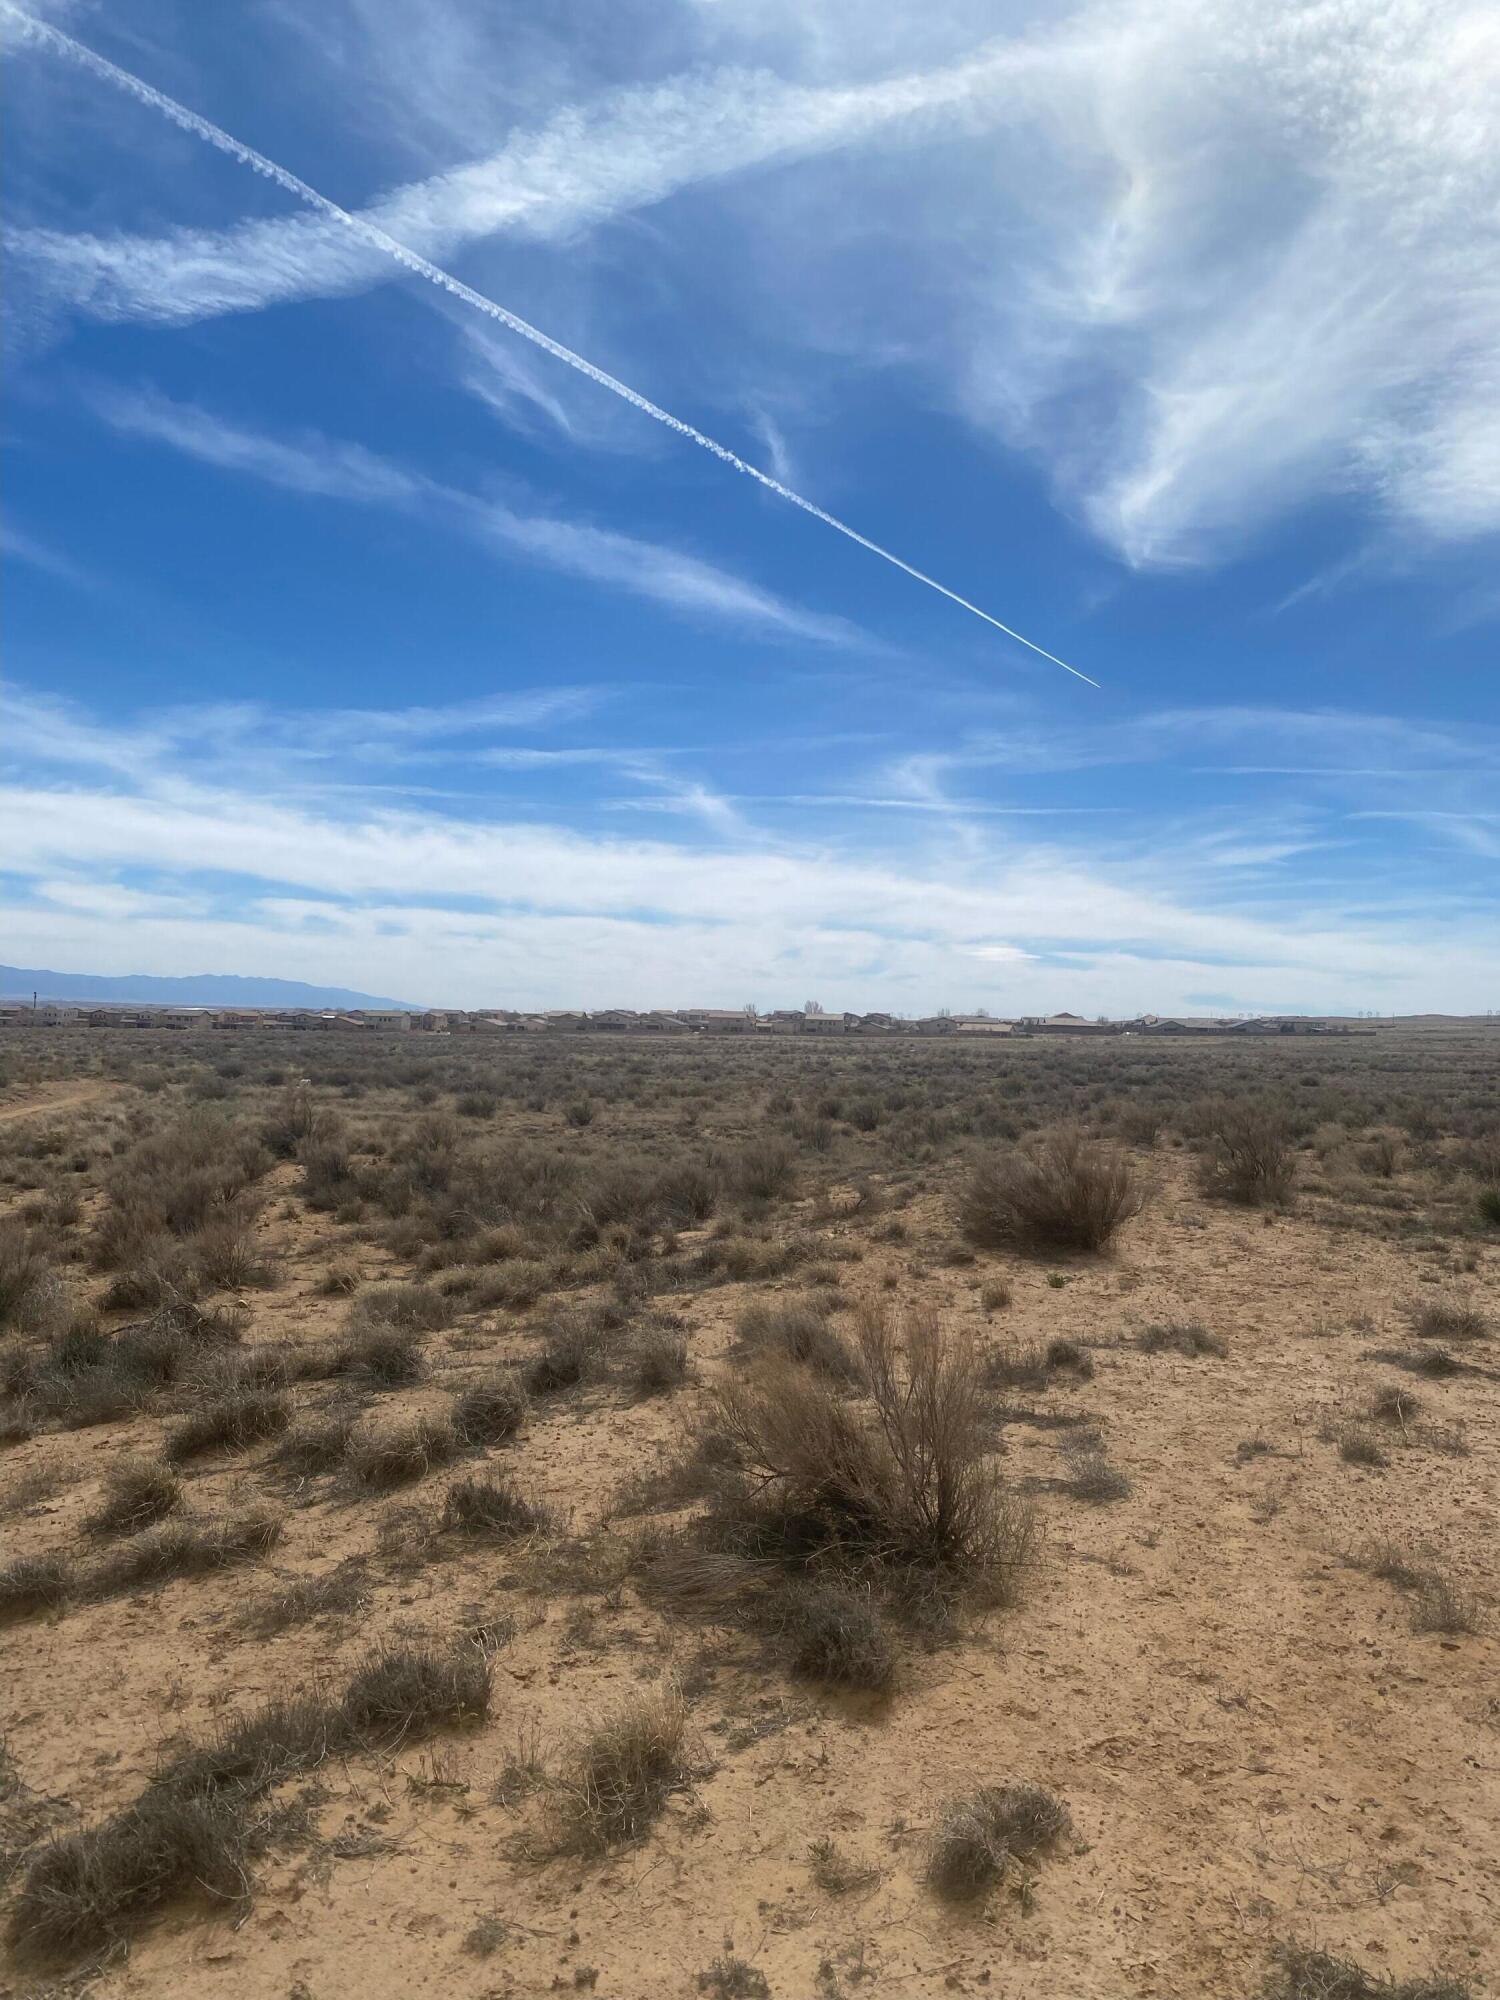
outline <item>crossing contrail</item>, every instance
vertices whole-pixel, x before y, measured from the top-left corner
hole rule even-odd
[[[865,535],[504,307],[414,251],[365,218],[348,211],[291,172],[205,118],[52,25],[39,20],[5,0],[0,0],[0,18],[18,28],[29,41],[70,61],[155,110],[182,129],[254,171],[393,259],[397,264],[507,328],[754,481],[1074,677],[1096,688],[1101,684]]]

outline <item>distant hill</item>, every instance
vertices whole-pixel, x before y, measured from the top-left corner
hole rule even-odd
[[[419,1004],[341,988],[316,986],[293,980],[210,974],[169,977],[143,975],[109,976],[70,973],[0,964],[0,997],[29,999],[34,992],[47,1001],[90,1001],[95,1003],[240,1008],[367,1008],[421,1012]]]

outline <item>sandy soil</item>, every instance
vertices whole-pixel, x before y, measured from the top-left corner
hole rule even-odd
[[[1092,1381],[1002,1393],[1006,1469],[1034,1491],[1048,1527],[1046,1555],[1020,1607],[977,1623],[956,1646],[911,1652],[889,1700],[846,1699],[791,1682],[742,1637],[647,1608],[628,1586],[590,1597],[530,1588],[524,1559],[459,1552],[407,1567],[374,1554],[378,1527],[402,1509],[436,1510],[446,1473],[386,1502],[284,1492],[251,1456],[190,1472],[194,1508],[280,1494],[287,1534],[266,1566],[1,1629],[0,1734],[35,1807],[65,1826],[120,1807],[146,1783],[161,1749],[293,1685],[336,1682],[377,1630],[494,1639],[495,1700],[486,1726],[387,1758],[332,1763],[318,1775],[309,1842],[262,1862],[248,1911],[173,1906],[91,1984],[98,1995],[323,2000],[354,1993],[525,1996],[574,1989],[625,2000],[688,1996],[727,1950],[759,1969],[772,1996],[991,1994],[1017,2000],[1254,1995],[1277,1940],[1316,1942],[1394,1976],[1444,1970],[1490,1992],[1500,1958],[1500,1652],[1493,1632],[1500,1522],[1500,1342],[1474,1343],[1459,1376],[1417,1384],[1423,1410],[1377,1470],[1345,1463],[1321,1434],[1331,1417],[1395,1376],[1370,1351],[1402,1344],[1411,1302],[1456,1289],[1500,1313],[1500,1256],[1459,1277],[1430,1256],[1294,1215],[1267,1222],[1203,1202],[1168,1152],[1151,1156],[1156,1198],[1110,1257],[1049,1266],[996,1258],[944,1269],[923,1252],[953,1235],[935,1196],[908,1210],[914,1241],[882,1246],[856,1221],[820,1225],[864,1250],[842,1268],[844,1292],[933,1306],[989,1343],[1070,1335],[1093,1345]],[[666,1672],[690,1697],[697,1770],[644,1845],[600,1864],[545,1858],[540,1796],[500,1804],[495,1790],[520,1745],[554,1758],[583,1722]],[[518,1444],[491,1455],[585,1530],[603,1518],[613,1487],[670,1448],[697,1392],[639,1402],[616,1385],[546,1406]],[[941,1801],[980,1782],[1044,1783],[1072,1809],[1076,1839],[1037,1869],[1031,1889],[954,1914],[924,1884],[925,1840]],[[106,1467],[160,1441],[159,1421],[37,1437],[0,1455],[0,1495],[35,1494],[0,1520],[6,1556],[72,1548]],[[328,1263],[331,1226],[271,1200],[266,1224],[289,1257],[279,1289],[253,1299],[256,1337],[295,1343],[325,1335],[343,1309],[313,1289]],[[1384,1536],[1429,1548],[1456,1582],[1488,1601],[1487,1631],[1450,1637],[1413,1631],[1407,1598],[1345,1560]],[[369,1558],[370,1606],[357,1616],[254,1640],[235,1621],[249,1599],[353,1557]],[[435,1404],[474,1367],[526,1351],[519,1315],[488,1311],[433,1337],[433,1380],[383,1401],[387,1413]],[[794,1280],[676,1297],[699,1375],[712,1377],[746,1301],[798,1290]],[[1090,1423],[1131,1488],[1114,1504],[1085,1505],[1068,1490],[1067,1441]],[[1148,1354],[1136,1342],[1147,1324],[1187,1317],[1223,1337],[1228,1357]],[[843,1896],[816,1887],[807,1853],[825,1835],[873,1878]],[[1014,1301],[986,1315],[979,1287],[1003,1272]],[[390,1274],[382,1252],[349,1252],[367,1279]],[[481,1956],[473,1930],[492,1916],[494,1947]]]
[[[117,1087],[107,1084],[57,1084],[29,1090],[21,1102],[0,1105],[0,1124],[42,1113],[54,1113],[75,1108],[115,1095]]]

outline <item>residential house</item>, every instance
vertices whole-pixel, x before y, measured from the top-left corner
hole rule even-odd
[[[813,1014],[804,1015],[801,1033],[818,1037],[841,1036],[848,1032],[850,1024],[856,1017],[842,1013],[831,1013]]]
[[[1029,1034],[1113,1035],[1120,1031],[1117,1023],[1089,1021],[1068,1011],[1049,1017],[1028,1017],[1022,1025]]]
[[[749,1034],[756,1030],[756,1018],[754,1014],[742,1009],[678,1009],[678,1018],[695,1030],[709,1034]]]
[[[778,1009],[756,1019],[757,1033],[783,1035],[801,1034],[807,1016],[800,1010]]]

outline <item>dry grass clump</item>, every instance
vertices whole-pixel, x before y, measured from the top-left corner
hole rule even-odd
[[[425,1372],[420,1335],[414,1330],[383,1321],[355,1326],[340,1347],[334,1361],[334,1373],[361,1377],[383,1389],[408,1386],[420,1380]]]
[[[785,1197],[793,1191],[797,1176],[796,1156],[791,1146],[777,1136],[766,1134],[745,1141],[733,1158],[724,1163],[725,1176],[734,1192],[742,1198],[759,1201],[767,1201]]]
[[[75,1583],[72,1567],[58,1556],[32,1556],[17,1559],[0,1569],[0,1624],[61,1608],[73,1595]]]
[[[241,1452],[286,1430],[292,1410],[286,1396],[270,1391],[249,1389],[211,1401],[200,1410],[193,1412],[168,1431],[164,1449],[168,1460],[175,1465],[212,1451]]]
[[[1325,1431],[1323,1435],[1337,1446],[1340,1457],[1344,1462],[1372,1469],[1383,1468],[1389,1464],[1389,1458],[1379,1439],[1363,1426],[1353,1422],[1345,1422]]]
[[[1067,1374],[1077,1381],[1091,1380],[1095,1372],[1092,1354],[1082,1343],[1060,1336],[1044,1343],[1009,1342],[987,1353],[984,1362],[985,1378],[990,1387],[1046,1389],[1057,1374]]]
[[[55,1556],[25,1557],[0,1570],[0,1622],[28,1617],[81,1600],[96,1600],[259,1559],[275,1544],[283,1528],[279,1517],[255,1509],[240,1517],[214,1521],[167,1520],[125,1539],[85,1570]]]
[[[604,1330],[593,1316],[575,1309],[556,1313],[545,1328],[543,1349],[526,1364],[522,1378],[526,1389],[533,1397],[554,1394],[579,1386],[599,1371],[604,1349]]]
[[[737,1336],[747,1345],[763,1352],[778,1353],[835,1381],[851,1382],[860,1372],[855,1354],[829,1322],[837,1301],[822,1295],[809,1294],[803,1298],[783,1303],[761,1303],[747,1308],[737,1320]]]
[[[566,1851],[594,1854],[640,1840],[660,1813],[669,1797],[687,1778],[688,1715],[680,1695],[674,1686],[668,1685],[631,1694],[577,1743],[558,1783],[559,1846]]]
[[[1410,1599],[1412,1631],[1453,1636],[1477,1634],[1486,1627],[1485,1608],[1478,1597],[1465,1589],[1429,1558],[1392,1540],[1380,1540],[1346,1559],[1351,1565],[1393,1585]]]
[[[476,1648],[445,1652],[423,1645],[392,1643],[374,1650],[351,1677],[339,1710],[344,1728],[358,1740],[388,1746],[442,1723],[453,1724],[482,1720],[488,1713],[491,1691],[491,1671],[487,1658]]]
[[[771,2000],[771,1989],[763,1971],[727,1949],[695,1977],[697,1990],[715,2000]]]
[[[1249,1098],[1221,1098],[1200,1106],[1197,1122],[1209,1142],[1202,1180],[1206,1192],[1245,1206],[1283,1205],[1291,1194],[1294,1180],[1293,1133],[1289,1118],[1274,1104]]]
[[[1129,1478],[1109,1460],[1101,1440],[1095,1435],[1085,1435],[1069,1441],[1066,1452],[1070,1470],[1067,1486],[1073,1496],[1092,1504],[1109,1504],[1128,1497],[1132,1489]]]
[[[958,1217],[963,1234],[978,1247],[1039,1251],[1055,1250],[1100,1251],[1109,1243],[1120,1225],[1140,1212],[1144,1196],[1127,1156],[1091,1140],[1077,1128],[1061,1128],[1023,1147],[977,1159],[959,1198]]]
[[[1442,1976],[1397,1981],[1383,1974],[1370,1974],[1354,1961],[1290,1943],[1277,1949],[1274,1969],[1262,1991],[1262,2000],[1478,2000],[1472,1988],[1463,1982]]]
[[[294,1578],[249,1606],[241,1616],[241,1622],[262,1639],[317,1619],[344,1616],[365,1606],[370,1598],[363,1562],[353,1557],[321,1575]]]
[[[100,1505],[84,1524],[89,1532],[101,1536],[136,1534],[176,1511],[183,1501],[181,1483],[169,1468],[152,1461],[134,1459],[115,1467],[106,1477],[104,1495]]]
[[[952,1900],[973,1899],[991,1887],[1014,1861],[1028,1861],[1053,1847],[1071,1831],[1071,1817],[1066,1806],[1051,1793],[1034,1785],[987,1786],[944,1806],[932,1840],[926,1878],[939,1894]]]
[[[1138,1344],[1142,1351],[1151,1354],[1171,1352],[1191,1358],[1206,1356],[1227,1358],[1228,1343],[1196,1321],[1159,1323],[1148,1327],[1139,1336]]]
[[[1421,1400],[1414,1391],[1397,1384],[1386,1384],[1373,1391],[1362,1413],[1367,1420],[1382,1423],[1405,1430],[1419,1415],[1423,1406]]]
[[[32,1860],[10,1909],[9,1937],[19,1956],[33,1961],[66,1962],[116,1946],[165,1901],[195,1890],[221,1902],[241,1902],[249,1892],[249,1862],[264,1836],[248,1810],[262,1793],[300,1772],[314,1769],[333,1748],[389,1747],[441,1724],[473,1720],[487,1713],[490,1695],[489,1663],[475,1648],[447,1654],[422,1646],[393,1645],[372,1653],[355,1672],[339,1702],[303,1695],[285,1698],[222,1727],[213,1737],[173,1760],[137,1800],[91,1828],[50,1841]]]
[[[507,1541],[550,1532],[554,1523],[547,1507],[526,1498],[509,1479],[475,1477],[457,1481],[448,1488],[440,1524],[444,1530],[496,1541]]]
[[[644,1328],[634,1339],[631,1361],[631,1376],[637,1392],[645,1396],[668,1393],[686,1382],[690,1373],[687,1343],[684,1336],[667,1325]]]
[[[452,1406],[451,1417],[455,1433],[462,1444],[472,1447],[495,1445],[515,1436],[525,1423],[528,1407],[526,1392],[519,1379],[511,1373],[499,1373],[471,1385],[456,1398]]]
[[[876,1868],[850,1860],[829,1837],[824,1836],[813,1842],[808,1849],[809,1868],[816,1886],[826,1894],[840,1896],[860,1888],[871,1886],[880,1879]]]
[[[806,1678],[834,1686],[878,1692],[885,1692],[895,1679],[896,1655],[890,1634],[870,1591],[832,1578],[792,1590],[782,1601],[782,1638],[790,1670]]]
[[[346,1449],[346,1461],[357,1482],[374,1490],[386,1490],[424,1478],[430,1472],[450,1462],[456,1455],[460,1444],[452,1424],[445,1418],[422,1415],[397,1425],[351,1438]]]
[[[109,1596],[187,1576],[202,1574],[260,1559],[279,1541],[283,1525],[280,1517],[256,1508],[237,1518],[203,1521],[167,1521],[122,1542],[91,1570],[86,1580],[87,1593],[93,1597]]]
[[[99,1827],[53,1841],[31,1863],[11,1911],[10,1938],[19,1953],[34,1959],[70,1960],[109,1947],[165,1900],[195,1889],[220,1904],[240,1901],[248,1890],[247,1831],[243,1814],[232,1801],[211,1797],[182,1797],[169,1790],[152,1790]]]
[[[207,1291],[257,1289],[269,1287],[275,1278],[275,1262],[263,1241],[258,1238],[248,1215],[231,1213],[205,1224],[193,1237],[190,1267],[194,1286]]]
[[[1487,1316],[1477,1305],[1465,1299],[1449,1299],[1426,1302],[1413,1309],[1412,1318],[1414,1330],[1424,1338],[1436,1341],[1462,1341],[1483,1339],[1490,1333],[1490,1326]]]
[[[346,1462],[359,1418],[353,1410],[305,1420],[285,1433],[273,1456],[276,1467],[294,1478],[307,1478],[335,1472]]]
[[[1436,1570],[1430,1570],[1422,1577],[1412,1605],[1412,1630],[1420,1634],[1433,1633],[1446,1636],[1477,1635],[1486,1629],[1485,1607],[1476,1595],[1464,1589],[1451,1578]]]
[[[424,1283],[409,1282],[372,1286],[359,1295],[349,1311],[347,1323],[351,1333],[370,1328],[393,1328],[412,1334],[442,1329],[452,1320],[452,1308],[439,1291]]]
[[[75,1316],[39,1348],[11,1349],[4,1357],[3,1383],[8,1395],[24,1403],[32,1426],[51,1419],[72,1430],[119,1420],[147,1405],[155,1391],[179,1379],[195,1355],[236,1336],[236,1323],[218,1314],[201,1314],[193,1306],[155,1312],[147,1319],[108,1335],[89,1315]]]

